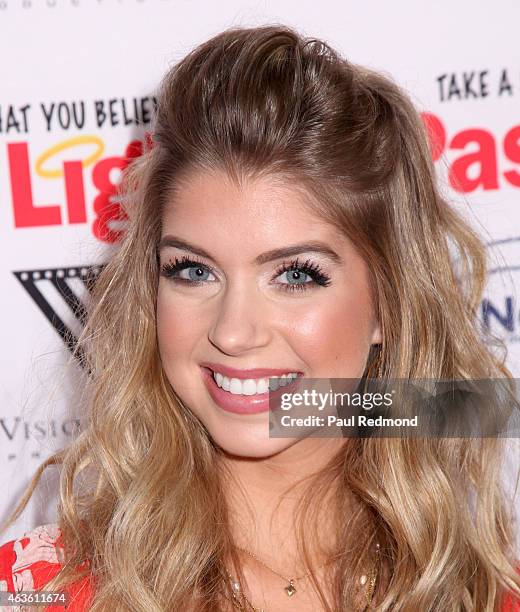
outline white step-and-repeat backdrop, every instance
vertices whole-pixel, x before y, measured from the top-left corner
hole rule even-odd
[[[81,308],[88,298],[88,280],[106,259],[123,226],[115,192],[122,168],[138,153],[152,112],[154,90],[166,69],[197,44],[231,25],[289,24],[306,34],[323,38],[352,60],[386,72],[404,86],[436,132],[443,149],[435,153],[441,188],[483,234],[492,258],[488,288],[481,310],[482,320],[508,345],[510,369],[520,378],[520,161],[520,49],[518,43],[520,4],[515,0],[494,2],[403,0],[383,2],[284,0],[280,1],[192,0],[0,0],[0,317],[0,520],[4,519],[40,461],[67,441],[81,423],[81,378],[66,346],[65,334],[81,330]],[[36,497],[17,523],[1,537],[3,541],[35,525],[55,520],[56,469],[50,467]],[[510,454],[509,474],[517,470],[518,445]]]

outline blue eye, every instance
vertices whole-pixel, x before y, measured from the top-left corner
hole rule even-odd
[[[161,268],[161,272],[163,276],[174,279],[177,282],[189,284],[195,284],[208,281],[207,275],[212,273],[210,268],[201,262],[196,261],[191,259],[184,255],[181,259],[175,258],[174,262],[165,263]],[[188,278],[180,276],[181,273],[187,269]]]
[[[208,278],[202,278],[206,275],[210,274],[209,271],[205,270],[199,266],[198,267],[186,268],[188,272],[188,279],[194,281],[208,280],[206,279]]]
[[[277,270],[274,279],[285,274],[288,282],[278,282],[273,284],[280,286],[283,291],[306,291],[317,286],[328,286],[331,282],[330,277],[321,270],[320,266],[308,260],[300,265],[297,259],[289,263],[283,263]],[[213,273],[211,268],[202,262],[183,256],[180,260],[176,257],[173,262],[164,263],[161,268],[161,274],[177,283],[193,286],[215,281],[207,277]],[[187,270],[187,277],[180,275]]]
[[[324,273],[318,265],[308,260],[304,264],[299,264],[297,259],[288,264],[283,263],[277,271],[277,275],[288,274],[289,283],[280,283],[285,291],[305,291],[312,288],[313,285],[327,286],[330,285],[330,277]],[[311,281],[304,280],[309,277]]]
[[[285,285],[287,289],[307,289],[303,286],[313,282],[311,277],[304,272],[297,270],[289,270],[282,273],[285,277],[285,279],[289,282],[285,283],[280,283]],[[309,280],[305,280],[306,276]]]

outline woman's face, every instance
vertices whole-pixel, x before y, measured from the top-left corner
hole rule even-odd
[[[193,173],[182,184],[165,209],[160,248],[161,271],[157,300],[157,333],[161,360],[169,381],[179,397],[201,421],[215,442],[227,452],[238,456],[267,457],[298,443],[298,438],[270,438],[265,386],[267,376],[298,372],[307,378],[359,378],[364,371],[370,345],[382,341],[372,305],[367,266],[348,239],[309,210],[300,191],[268,178],[246,183],[241,191],[232,184],[225,173]],[[252,369],[276,369],[280,372],[246,372]],[[295,270],[283,271],[283,265],[297,265]],[[223,389],[214,380],[213,371],[219,371],[218,377]]]

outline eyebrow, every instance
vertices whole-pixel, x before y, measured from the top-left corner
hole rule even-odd
[[[343,260],[336,252],[326,244],[320,241],[312,240],[310,241],[270,250],[255,257],[253,263],[257,265],[261,265],[275,260],[300,254],[310,252],[319,253],[327,257],[335,264],[342,264]],[[167,247],[172,247],[187,251],[205,258],[216,264],[215,260],[208,252],[203,249],[177,237],[170,235],[165,235],[161,240],[158,246],[158,252]]]

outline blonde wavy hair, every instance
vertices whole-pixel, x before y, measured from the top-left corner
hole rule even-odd
[[[303,37],[289,26],[269,25],[255,28],[231,28],[202,43],[169,70],[161,84],[152,125],[152,144],[126,169],[121,186],[122,205],[129,219],[125,234],[93,287],[86,324],[74,352],[88,371],[88,424],[75,440],[41,464],[6,526],[20,515],[47,465],[60,464],[59,523],[66,547],[64,568],[45,588],[56,590],[91,572],[97,581],[91,611],[163,612],[190,609],[205,612],[227,609],[222,598],[224,559],[235,556],[228,526],[218,447],[171,387],[161,365],[156,334],[156,299],[159,271],[157,248],[165,202],[186,169],[223,169],[236,181],[262,175],[278,176],[312,193],[317,214],[339,228],[354,242],[370,268],[383,343],[370,354],[367,371],[381,377],[413,379],[510,378],[501,358],[488,348],[476,317],[486,276],[485,249],[472,229],[439,194],[424,125],[408,96],[388,77],[349,62],[321,40]],[[507,590],[520,594],[520,576],[515,572],[513,514],[502,488],[500,470],[504,457],[504,441],[496,438],[355,438],[314,478],[304,501],[298,534],[305,552],[305,527],[317,513],[315,499],[335,482],[338,516],[349,516],[337,524],[338,550],[345,553],[331,572],[332,603],[320,592],[326,612],[354,610],[355,575],[368,563],[371,544],[380,542],[387,582],[379,581],[372,602],[373,609],[415,612],[495,611]],[[357,501],[356,513],[345,515],[352,495]],[[89,569],[76,569],[87,560]]]

